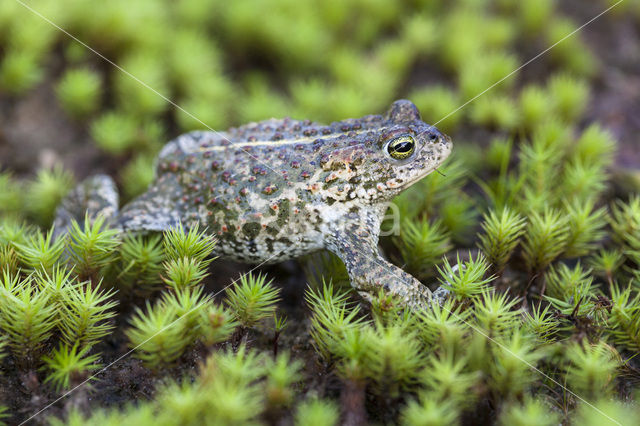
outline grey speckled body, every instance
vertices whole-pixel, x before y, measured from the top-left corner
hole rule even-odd
[[[197,224],[218,237],[217,254],[247,263],[276,262],[325,248],[337,254],[347,266],[353,284],[366,298],[382,289],[397,295],[409,306],[423,306],[431,302],[431,292],[413,277],[380,257],[377,247],[380,223],[390,201],[394,196],[434,170],[447,158],[451,150],[450,139],[422,121],[415,106],[410,101],[402,100],[394,103],[386,114],[346,120],[326,125],[289,119],[264,121],[221,132],[194,132],[183,135],[168,143],[158,157],[156,176],[147,192],[117,212],[117,193],[110,179],[103,176],[91,178],[72,192],[59,208],[57,227],[63,229],[72,217],[83,217],[85,208],[93,215],[101,213],[111,217],[113,226],[132,232],[161,231],[180,223],[187,227]]]

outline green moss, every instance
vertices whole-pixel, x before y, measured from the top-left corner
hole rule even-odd
[[[72,385],[76,385],[86,377],[90,371],[101,367],[96,362],[100,356],[96,354],[87,356],[87,349],[78,351],[78,346],[69,347],[61,346],[54,351],[50,357],[43,357],[46,367],[50,372],[45,379],[45,383],[50,383],[59,391],[69,389]]]
[[[451,265],[445,257],[442,268],[438,267],[438,271],[442,277],[440,279],[443,286],[452,292],[458,300],[469,298],[482,293],[488,288],[487,284],[493,280],[493,276],[487,276],[489,266],[484,257],[480,254],[475,259],[470,257],[468,261],[461,262],[459,254],[457,254],[456,265]]]
[[[70,348],[76,346],[82,349],[90,347],[98,342],[111,333],[115,326],[110,320],[116,316],[115,308],[117,301],[113,300],[114,291],[103,291],[97,286],[93,289],[89,286],[79,285],[69,291],[63,301],[63,311],[59,314],[60,318],[58,326],[62,333],[62,338]]]
[[[571,123],[581,117],[588,104],[589,92],[588,85],[582,80],[573,78],[567,75],[556,75],[549,81],[548,88],[549,94],[557,116],[568,123]]]
[[[517,9],[518,15],[518,20],[523,29],[525,34],[529,37],[532,37],[540,33],[546,26],[554,11],[554,0],[523,0]]]
[[[493,210],[484,216],[484,220],[482,226],[483,230],[483,234],[479,236],[480,242],[480,247],[495,271],[499,273],[504,269],[525,230],[526,220],[522,217],[508,208],[504,207],[501,211],[497,212]]]
[[[457,410],[453,403],[449,401],[445,401],[441,402],[431,398],[431,394],[422,394],[418,400],[411,400],[402,413],[401,421],[404,426],[444,426],[454,424],[457,422],[461,412]]]
[[[10,172],[0,173],[0,212],[9,215],[14,215],[20,212],[23,201],[23,195],[20,184],[13,177]]]
[[[173,364],[188,346],[192,343],[183,324],[179,319],[176,307],[171,305],[165,306],[160,304],[153,306],[147,302],[145,311],[137,307],[135,315],[131,320],[131,328],[126,331],[131,347],[136,350],[135,356],[140,359],[150,368],[157,369],[163,366]]]
[[[160,240],[160,235],[148,238],[144,238],[140,236],[129,236],[124,239],[120,248],[120,256],[117,276],[119,287],[140,294],[148,294],[154,291],[162,281],[161,276],[163,269],[162,263],[165,257]]]
[[[69,115],[75,118],[82,118],[87,116],[96,111],[99,106],[101,91],[101,83],[100,76],[96,73],[87,69],[74,69],[66,72],[56,87],[56,93],[62,106]]]
[[[74,182],[73,176],[66,170],[60,166],[56,166],[50,170],[44,169],[40,169],[34,179],[28,183],[26,190],[26,209],[37,223],[46,227],[50,225],[53,219],[56,208],[64,196],[72,189]]]
[[[581,76],[590,77],[597,73],[598,65],[596,59],[581,40],[580,35],[577,31],[577,25],[569,19],[563,18],[550,19],[545,28],[545,40],[548,45],[556,45],[550,52],[551,57],[566,70]]]
[[[429,221],[425,220],[415,223],[413,221],[405,220],[400,231],[400,237],[395,239],[396,244],[400,248],[402,258],[407,265],[407,269],[418,276],[430,276],[433,272],[433,266],[440,262],[442,257],[451,247],[449,235],[443,228],[441,222],[430,223]]]
[[[321,426],[332,426],[338,424],[339,416],[338,409],[335,404],[330,401],[315,399],[311,399],[298,405],[295,415],[295,424],[299,426],[310,424]]]
[[[128,74],[122,73],[116,74],[114,84],[118,102],[124,111],[138,117],[153,116],[164,112],[169,105],[164,98],[158,95],[158,93],[165,97],[169,96],[167,76],[160,57],[144,52],[134,52],[121,60],[119,65],[126,70]]]
[[[542,213],[533,212],[529,218],[529,225],[525,234],[525,239],[523,245],[525,262],[532,271],[539,271],[544,269],[565,250],[569,235],[566,225],[566,216],[563,216],[559,211],[550,209],[545,209]]]
[[[31,89],[40,82],[43,76],[43,72],[39,64],[39,58],[31,52],[27,51],[12,50],[5,54],[0,65],[0,90],[6,93],[16,95],[20,95]]]
[[[100,270],[110,264],[115,260],[115,249],[119,246],[120,242],[118,237],[119,233],[117,230],[109,229],[104,216],[99,216],[92,222],[88,215],[86,215],[82,226],[78,222],[72,221],[68,235],[68,244],[67,246],[70,258],[75,266],[75,272],[81,280],[86,280],[90,279],[94,284],[97,282],[97,275]]]
[[[615,375],[615,371],[620,363],[619,355],[613,348],[603,343],[593,345],[586,342],[571,344],[568,348],[567,357],[569,364],[567,371],[567,380],[570,386],[578,392],[588,398],[593,398],[608,393],[611,389]]]
[[[401,36],[403,41],[403,45],[421,57],[431,53],[437,48],[437,43],[440,38],[437,21],[427,13],[412,15],[403,23]]]
[[[500,424],[514,426],[551,426],[557,424],[559,420],[558,414],[550,411],[550,407],[540,400],[528,398],[521,403],[513,403],[508,406],[500,416]]]
[[[230,308],[244,327],[252,327],[260,320],[273,316],[276,306],[275,306],[279,299],[278,295],[280,290],[272,286],[271,281],[267,282],[265,275],[259,274],[256,276],[250,273],[241,276],[237,285],[229,288],[226,292],[226,302]]]
[[[525,129],[530,131],[545,121],[550,119],[550,107],[552,104],[550,95],[542,89],[536,86],[527,86],[520,93],[519,105],[521,114],[521,126]]]
[[[137,156],[136,158],[128,163],[121,173],[121,179],[123,182],[123,193],[125,200],[130,200],[144,193],[151,183],[155,175],[155,159],[151,156],[142,154]]]
[[[520,117],[515,103],[508,97],[491,94],[487,94],[476,101],[471,108],[470,117],[474,123],[491,128],[509,131],[513,130],[519,125]]]
[[[247,101],[236,106],[239,118],[239,122],[243,123],[262,120],[275,117],[282,117],[287,115],[291,115],[295,118],[300,118],[293,113],[286,98],[279,93],[275,91],[265,76],[258,73],[254,72],[247,75],[245,83],[245,95]],[[290,84],[296,84],[295,80]]]
[[[428,122],[434,122],[438,121],[438,128],[447,133],[451,133],[455,131],[464,116],[464,112],[458,112],[451,114],[460,106],[461,102],[460,98],[454,90],[441,86],[427,86],[416,89],[407,97],[414,102],[419,109],[424,120]]]
[[[115,155],[120,155],[133,148],[136,141],[138,126],[136,121],[133,117],[120,112],[113,111],[105,113],[94,121],[91,126],[91,134],[97,145],[108,153]]]
[[[516,80],[506,77],[517,69],[519,61],[515,56],[503,53],[497,54],[493,54],[481,55],[477,54],[471,57],[465,67],[460,70],[459,77],[459,83],[462,95],[468,100],[478,95],[493,85],[492,91],[499,91],[504,90],[512,86]]]
[[[51,272],[60,259],[65,248],[65,239],[54,237],[54,230],[52,229],[45,234],[38,232],[30,236],[28,240],[23,243],[13,243],[17,250],[18,256],[23,266],[26,266],[29,270]]]
[[[5,276],[0,291],[2,295],[1,304],[0,327],[8,337],[8,345],[16,357],[19,366],[23,368],[29,368],[36,364],[38,358],[45,347],[46,342],[51,336],[56,323],[56,306],[49,303],[50,297],[48,293],[36,290],[31,279],[12,280]]]

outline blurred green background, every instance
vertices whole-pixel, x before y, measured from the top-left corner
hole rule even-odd
[[[27,2],[34,10],[127,70],[123,73],[14,0],[4,0],[0,5],[0,94],[6,111],[19,104],[22,98],[44,86],[68,118],[74,144],[61,146],[61,151],[79,152],[78,145],[92,141],[102,152],[119,158],[119,171],[129,197],[141,191],[149,180],[152,158],[164,142],[182,132],[200,128],[222,129],[250,121],[286,116],[323,122],[381,112],[395,99],[403,97],[416,102],[426,122],[439,122],[439,127],[457,140],[471,138],[473,134],[461,127],[487,128],[509,134],[525,132],[553,116],[569,122],[579,119],[588,100],[588,80],[597,77],[601,64],[579,35],[567,39],[530,67],[532,71],[511,77],[465,109],[447,117],[456,108],[517,68],[520,64],[578,28],[580,16],[568,17],[553,0],[414,0],[242,1],[202,0],[113,0],[98,4],[88,0],[38,0]],[[611,13],[640,15],[640,1],[628,0]],[[69,138],[68,131],[49,135],[51,147],[56,151],[58,138]],[[589,10],[601,11],[613,1],[590,2]],[[155,90],[189,112],[192,116],[169,104]],[[1,163],[11,169],[11,159],[5,155]],[[131,160],[129,167],[121,167],[122,159]],[[12,124],[8,118],[2,125],[10,130]]]

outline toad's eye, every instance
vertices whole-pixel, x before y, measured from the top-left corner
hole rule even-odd
[[[387,151],[391,157],[397,160],[401,160],[405,159],[409,157],[414,153],[415,149],[415,142],[413,138],[409,135],[402,135],[391,140],[387,143],[386,148]]]

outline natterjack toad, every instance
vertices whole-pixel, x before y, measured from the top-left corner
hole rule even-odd
[[[181,222],[186,228],[198,224],[219,239],[215,254],[248,263],[277,262],[325,248],[338,255],[346,265],[353,286],[367,299],[382,289],[396,296],[408,306],[424,306],[432,302],[432,293],[415,278],[382,258],[378,251],[378,238],[382,219],[392,198],[439,166],[450,154],[452,146],[449,138],[421,120],[417,108],[406,99],[394,102],[385,115],[371,115],[358,119],[349,119],[327,125],[289,119],[274,119],[230,129],[226,132],[193,132],[180,136],[166,145],[158,157],[155,178],[148,191],[118,211],[118,196],[112,180],[104,175],[89,179],[72,191],[59,208],[56,226],[59,230],[67,228],[71,219],[82,219],[87,210],[90,217],[99,214],[107,215],[112,226],[130,232],[163,231]]]

